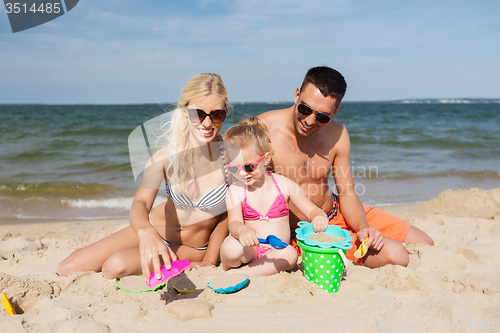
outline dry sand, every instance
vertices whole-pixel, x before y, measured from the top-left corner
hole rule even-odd
[[[488,191],[474,189],[466,191],[446,191],[424,204],[380,207],[407,220],[413,225],[427,232],[435,240],[435,246],[409,245],[410,262],[408,267],[393,266],[371,269],[351,264],[337,294],[327,294],[314,284],[305,280],[300,270],[267,277],[252,277],[247,287],[237,293],[224,295],[207,288],[194,299],[176,300],[167,305],[161,298],[163,291],[135,294],[116,289],[113,281],[104,279],[101,273],[85,272],[62,278],[55,274],[59,262],[82,242],[92,242],[126,225],[126,220],[89,221],[0,225],[0,291],[5,292],[20,315],[9,316],[0,307],[0,326],[2,332],[151,332],[165,331],[225,332],[350,331],[467,332],[500,331],[500,237],[500,188]],[[186,273],[198,288],[204,288],[206,281],[203,276],[217,274],[221,268],[205,268]]]

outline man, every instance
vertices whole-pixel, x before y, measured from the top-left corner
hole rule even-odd
[[[350,162],[350,141],[348,133],[344,126],[332,120],[339,110],[341,101],[344,96],[347,85],[342,75],[337,71],[328,67],[314,67],[308,71],[300,88],[295,91],[295,104],[289,108],[266,112],[258,117],[268,126],[274,154],[273,159],[275,171],[297,182],[312,201],[329,215],[330,222],[350,231],[353,238],[353,248],[347,252],[348,259],[361,263],[368,267],[374,268],[390,264],[406,266],[409,258],[406,250],[401,243],[411,244],[420,243],[433,245],[433,241],[427,234],[398,218],[374,208],[362,205],[355,191]],[[290,205],[290,219],[291,229],[295,230],[298,221],[307,220],[294,206]],[[368,254],[363,258],[354,258],[353,254],[367,236]],[[329,189],[327,177],[332,168],[338,196],[334,195]]]

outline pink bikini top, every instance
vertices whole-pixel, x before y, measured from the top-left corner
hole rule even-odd
[[[285,216],[289,213],[289,211],[285,197],[271,173],[269,173],[279,192],[278,196],[276,198],[269,209],[265,216],[262,215],[253,208],[247,203],[247,192],[245,189],[245,196],[244,200],[242,204],[242,208],[243,218],[246,220],[265,220],[269,221],[270,218],[277,218]]]

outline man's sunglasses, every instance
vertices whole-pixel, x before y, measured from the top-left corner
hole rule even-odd
[[[226,165],[225,167],[228,172],[232,174],[237,174],[239,171],[241,169],[247,173],[252,173],[257,168],[257,164],[265,157],[265,152],[257,161],[249,163],[242,165]]]
[[[189,119],[193,122],[203,122],[207,116],[211,119],[212,123],[221,123],[225,120],[226,116],[226,110],[214,110],[207,114],[206,112],[200,109],[189,109],[188,107],[188,113]]]
[[[313,110],[312,108],[307,105],[303,103],[302,103],[297,106],[297,108],[299,113],[304,116],[308,116],[314,112],[316,116],[316,121],[319,123],[325,124],[329,122],[331,118],[328,114],[321,112]]]

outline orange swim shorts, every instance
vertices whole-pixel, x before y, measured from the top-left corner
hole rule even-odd
[[[410,230],[411,225],[407,222],[392,215],[382,211],[376,208],[363,205],[369,226],[373,227],[382,233],[382,236],[391,239],[395,240],[401,243],[405,240]],[[358,248],[361,242],[357,239],[355,230],[350,226],[338,208],[336,200],[333,204],[332,210],[329,215],[330,219],[329,225],[337,225],[349,231],[352,238],[352,242],[353,247],[347,251],[346,255],[347,259],[360,264],[363,264],[363,258],[355,258],[353,255]],[[300,256],[300,248],[298,247],[296,237],[292,237],[291,244],[297,250]]]

